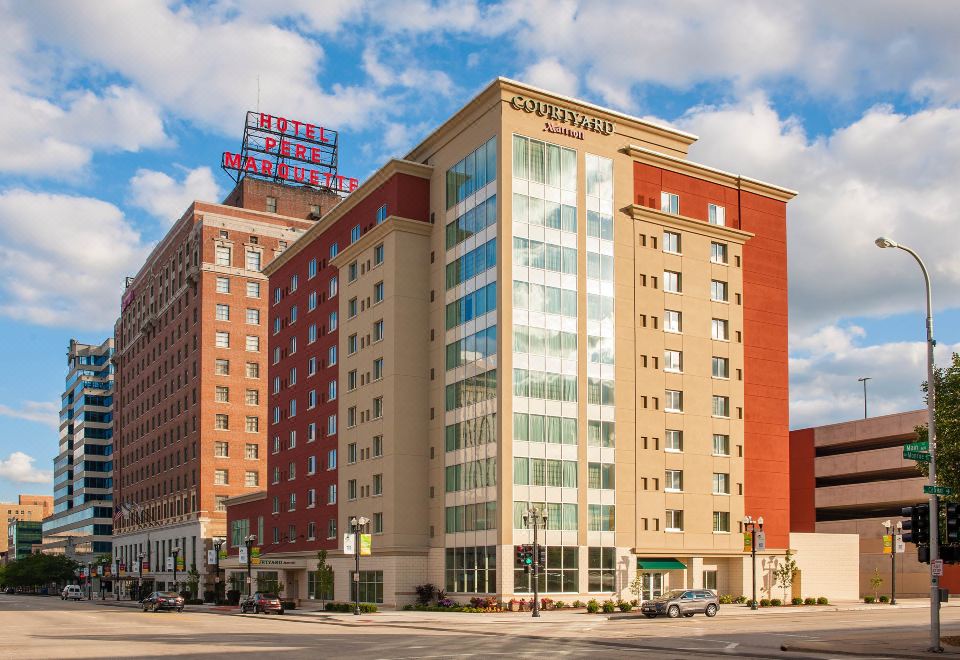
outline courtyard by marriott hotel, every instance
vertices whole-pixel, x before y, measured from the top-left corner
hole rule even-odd
[[[644,597],[677,587],[709,588],[732,594],[750,594],[750,554],[744,552],[743,517],[764,518],[765,556],[782,555],[790,545],[789,514],[786,209],[794,191],[689,161],[686,154],[696,136],[505,79],[498,78],[401,160],[390,160],[265,267],[269,280],[267,475],[265,490],[229,499],[226,577],[235,589],[246,591],[238,550],[255,534],[254,580],[281,588],[284,598],[315,598],[317,550],[327,549],[336,601],[352,600],[354,558],[343,551],[353,518],[366,518],[373,554],[360,558],[360,599],[394,606],[412,602],[419,584],[432,583],[462,601],[476,594],[528,598],[533,579],[516,562],[515,545],[533,542],[523,514],[536,506],[546,515],[546,572],[539,577],[541,593],[567,601],[616,594],[633,599],[630,586],[639,573]]]

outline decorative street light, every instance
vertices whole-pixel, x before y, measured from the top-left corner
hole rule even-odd
[[[872,377],[863,377],[858,379],[858,382],[862,382],[863,386],[864,400],[864,419],[868,419],[867,396],[867,381],[872,379]]]
[[[215,567],[214,602],[216,603],[221,600],[220,591],[220,550],[227,540],[223,538],[213,538],[213,543],[215,554]]]
[[[138,600],[143,600],[143,561],[145,557],[144,553],[140,552],[137,557],[138,561],[138,585],[137,594]]]
[[[360,600],[360,539],[361,529],[369,523],[369,519],[361,516],[359,517],[353,517],[350,521],[351,527],[354,534],[355,571],[353,581],[355,599],[354,615],[361,615],[359,604]]]
[[[248,535],[243,540],[246,548],[247,568],[247,595],[248,597],[252,596],[252,548],[257,539],[256,535]]]
[[[174,593],[179,594],[179,591],[177,581],[177,574],[178,556],[182,549],[178,546],[174,546],[171,550],[173,557],[173,573]]]
[[[762,531],[764,522],[762,515],[755,520],[750,516],[746,516],[743,521],[745,531],[749,531],[751,535],[752,582],[752,591],[751,610],[758,610],[756,580],[756,562],[757,540],[757,531]]]
[[[935,407],[934,354],[935,341],[933,337],[932,292],[930,276],[924,263],[915,251],[886,237],[876,238],[875,244],[881,248],[898,248],[910,254],[919,265],[924,278],[926,298],[927,381],[928,442],[929,462],[929,485],[936,487],[936,440]],[[930,527],[930,631],[930,652],[942,652],[940,641],[940,618],[939,578],[935,573],[939,557],[939,528],[938,499],[932,488],[929,497]]]
[[[540,564],[541,554],[538,539],[538,530],[541,526],[545,531],[548,519],[546,513],[542,512],[539,507],[532,507],[523,516],[524,527],[533,527],[533,541],[534,561],[532,565],[532,569],[534,590],[534,597],[532,611],[532,617],[540,617],[539,581],[539,577],[542,572],[545,576],[545,566]]]

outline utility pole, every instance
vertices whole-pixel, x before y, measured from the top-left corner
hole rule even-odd
[[[745,531],[749,531],[751,535],[752,582],[752,593],[751,610],[758,610],[756,582],[756,564],[757,536],[758,528],[762,533],[763,525],[763,517],[761,516],[754,520],[751,516],[746,516],[743,521]]]
[[[534,561],[532,565],[534,600],[533,598],[532,617],[540,617],[539,581],[539,577],[541,573],[545,574],[545,562],[541,562],[541,555],[538,537],[538,531],[541,526],[546,530],[547,519],[547,515],[541,511],[538,507],[533,507],[523,516],[524,524],[533,528],[533,543]]]
[[[868,419],[867,396],[867,381],[872,379],[872,377],[863,377],[858,379],[859,382],[862,382],[863,386],[864,402],[864,419]]]
[[[350,522],[353,529],[354,537],[354,546],[355,570],[353,582],[353,586],[355,590],[354,607],[354,615],[361,615],[359,604],[360,602],[360,544],[361,530],[369,521],[366,517],[353,517]]]

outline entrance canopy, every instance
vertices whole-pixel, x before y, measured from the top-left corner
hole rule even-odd
[[[637,557],[637,568],[643,570],[681,570],[686,569],[686,565],[674,558],[647,558]]]

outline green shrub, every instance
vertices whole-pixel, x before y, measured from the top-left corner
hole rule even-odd
[[[615,612],[617,606],[613,601],[607,600],[602,604],[602,608],[604,613],[611,613]]]
[[[573,609],[574,608],[581,608],[585,607],[585,603],[579,600],[575,600],[572,604]]]
[[[791,600],[792,605],[802,605],[804,601],[803,602],[803,598],[799,597],[793,597]]]
[[[595,599],[591,599],[586,605],[587,612],[590,614],[594,614],[598,612],[600,608],[599,602]]]
[[[809,597],[804,599],[804,605],[815,605],[816,603],[816,599],[811,597]]]
[[[634,606],[629,602],[625,601],[621,601],[618,605],[619,609],[623,612],[630,612]]]
[[[863,597],[864,604],[865,603],[870,604],[874,602],[874,596],[870,595],[868,595]]]
[[[556,609],[562,609],[566,607],[566,603],[558,600],[553,602],[553,608]]]
[[[632,599],[630,602],[633,607],[639,607],[640,605],[640,601],[637,599]]]
[[[889,601],[889,597],[886,595],[880,595],[878,599],[880,603],[886,603]]]
[[[734,600],[734,603],[739,604],[743,604],[747,602],[748,598],[743,595],[739,595],[741,596],[737,596]]]
[[[354,603],[327,602],[325,605],[325,610],[327,611],[347,613],[353,611],[354,607]],[[377,605],[370,603],[360,603],[359,608],[362,613],[374,613],[378,611]]]
[[[760,607],[768,607],[771,605],[771,601],[768,599],[763,598],[765,599],[760,599],[759,604]]]
[[[719,596],[719,604],[731,604],[734,602],[734,598],[728,594],[723,595]]]
[[[828,605],[829,603],[828,599],[825,597],[823,597],[822,596],[817,598],[817,604],[820,605]]]

